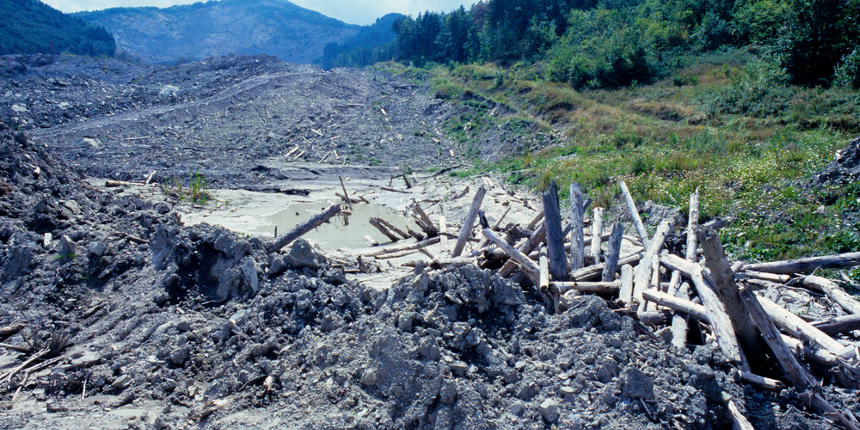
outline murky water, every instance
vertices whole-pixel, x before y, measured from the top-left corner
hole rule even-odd
[[[376,217],[381,218],[405,232],[408,227],[417,232],[421,231],[413,221],[407,219],[402,213],[398,213],[386,207],[376,204],[354,204],[352,214],[348,216],[348,224],[345,224],[343,216],[337,216],[302,237],[324,248],[332,249],[341,248],[361,248],[370,246],[364,237],[369,236],[379,243],[386,243],[391,241],[369,223],[370,218]],[[334,203],[322,201],[314,203],[299,203],[291,205],[283,210],[264,218],[264,223],[258,227],[253,228],[252,232],[273,237],[275,225],[279,234],[286,232],[320,212],[330,207]]]

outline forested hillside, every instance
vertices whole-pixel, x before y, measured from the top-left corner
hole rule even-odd
[[[53,53],[69,52],[73,54],[98,56],[103,55],[112,56],[116,48],[114,38],[102,27],[88,24],[81,20],[62,13],[37,0],[0,0],[0,54]]]
[[[829,86],[835,83],[857,86],[860,66],[860,30],[856,18],[860,13],[860,0],[494,0],[475,4],[468,10],[462,7],[449,13],[429,12],[398,20],[393,27],[398,36],[393,47],[379,48],[377,57],[386,57],[419,66],[429,63],[463,63],[497,61],[504,63],[546,61],[551,80],[570,84],[577,88],[610,88],[651,82],[677,68],[679,54],[713,51],[728,46],[760,45],[776,58],[787,71],[792,83]]]

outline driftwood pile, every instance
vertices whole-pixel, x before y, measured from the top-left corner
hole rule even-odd
[[[638,330],[650,337],[655,337],[646,326],[670,325],[673,347],[686,348],[689,330],[698,330],[705,342],[715,342],[736,367],[742,379],[764,389],[777,391],[786,387],[784,380],[804,393],[810,407],[846,428],[859,429],[860,424],[849,411],[838,411],[825,400],[822,387],[810,368],[848,388],[860,388],[860,351],[858,343],[839,338],[840,334],[860,329],[860,303],[835,282],[812,274],[819,269],[848,268],[860,265],[860,253],[753,264],[730,263],[715,232],[715,222],[698,226],[699,193],[691,194],[688,227],[681,233],[686,235],[685,255],[675,255],[662,248],[675,227],[672,220],[664,220],[650,236],[641,221],[633,199],[623,181],[621,187],[636,236],[625,236],[623,226],[619,221],[604,235],[603,208],[593,208],[593,220],[583,219],[590,202],[583,202],[583,190],[578,184],[571,184],[571,223],[562,230],[557,188],[554,181],[542,196],[544,210],[527,227],[499,230],[503,215],[491,226],[480,209],[486,191],[482,186],[477,192],[459,234],[448,233],[448,222],[443,215],[436,226],[416,203],[410,211],[424,234],[399,231],[377,221],[372,224],[392,240],[416,238],[418,243],[395,244],[364,253],[363,257],[390,259],[420,252],[430,258],[429,268],[473,264],[497,270],[502,277],[518,276],[527,284],[532,284],[554,312],[563,312],[574,295],[587,293],[603,295],[617,311],[633,317]],[[843,308],[845,316],[823,321],[806,321],[755,291],[776,286],[803,287],[828,297]],[[752,428],[732,403],[737,428]],[[774,362],[785,377],[777,380],[758,375],[773,374]],[[434,255],[427,247],[438,244],[444,255]],[[275,251],[287,243],[277,239],[268,250]],[[340,210],[332,206],[324,215],[331,217]],[[471,238],[477,224],[481,235]],[[470,240],[474,246],[466,252]]]

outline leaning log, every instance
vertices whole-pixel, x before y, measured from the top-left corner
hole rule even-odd
[[[517,249],[507,243],[504,239],[500,237],[488,227],[483,229],[483,234],[494,244],[504,251],[514,261],[521,267],[523,271],[535,285],[540,285],[540,269],[538,265]]]
[[[855,252],[836,255],[817,257],[805,258],[747,265],[745,269],[764,272],[782,274],[790,274],[799,272],[804,273],[811,272],[817,269],[845,269],[860,265],[860,252]]]
[[[484,187],[480,186],[476,193],[469,211],[463,225],[454,248],[451,253],[450,257],[453,258],[459,257],[464,248],[473,228],[486,191]]]
[[[595,207],[593,210],[592,235],[591,252],[594,264],[600,263],[601,259],[601,243],[603,227],[603,221],[604,209],[600,207]]]
[[[758,341],[758,336],[747,312],[743,308],[738,292],[738,287],[734,279],[734,274],[731,268],[730,263],[716,234],[713,230],[706,229],[699,232],[699,236],[706,259],[706,263],[718,295],[725,307],[732,323],[740,344],[747,356],[760,356]]]
[[[718,344],[727,358],[736,363],[740,364],[742,370],[749,370],[749,366],[739,347],[733,326],[724,306],[711,286],[705,281],[702,268],[699,264],[690,262],[671,254],[660,260],[664,265],[673,270],[677,270],[692,280],[706,309],[710,322]]]
[[[645,302],[642,297],[642,291],[648,289],[652,281],[652,260],[658,253],[662,247],[669,232],[671,232],[674,226],[674,222],[670,219],[666,219],[661,222],[648,246],[640,264],[637,267],[634,282],[633,298],[640,303],[639,312],[645,312]]]
[[[291,230],[282,235],[269,244],[266,249],[268,253],[276,252],[289,244],[293,241],[320,225],[341,212],[341,206],[337,204],[324,211],[315,215],[305,222],[298,225]]]
[[[583,293],[596,294],[614,294],[618,293],[621,287],[621,281],[605,282],[552,282],[548,285],[550,286],[550,291],[556,292],[561,295],[573,290]]]
[[[643,224],[634,200],[633,199],[624,181],[620,181],[619,185],[631,216],[632,221],[643,244],[647,249],[649,242],[648,234]]]

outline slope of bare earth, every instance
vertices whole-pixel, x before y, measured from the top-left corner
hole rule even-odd
[[[165,178],[195,165],[223,184],[298,186],[314,177],[350,174],[325,169],[351,169],[358,181],[388,181],[392,171],[359,166],[290,166],[282,155],[297,146],[313,162],[337,150],[336,158],[377,156],[384,164],[453,163],[446,140],[433,130],[453,108],[423,96],[421,88],[383,76],[343,70],[330,73],[260,57],[212,60],[170,69],[149,70],[106,62],[33,65],[2,79],[3,108],[0,136],[0,324],[4,347],[0,362],[0,428],[187,428],[524,429],[569,428],[655,429],[660,428],[718,429],[731,427],[727,402],[732,399],[757,428],[830,429],[827,419],[806,413],[798,392],[768,393],[743,384],[719,352],[705,345],[677,352],[661,340],[638,335],[629,318],[616,314],[598,296],[575,297],[566,313],[550,314],[533,292],[475,266],[432,271],[420,265],[380,290],[356,281],[352,273],[370,271],[354,254],[325,255],[302,239],[280,252],[267,252],[263,236],[245,236],[211,224],[183,225],[176,214],[189,211],[157,197],[143,199],[131,188],[99,189],[83,178],[96,175],[140,181],[153,171]],[[497,217],[505,203],[518,211],[535,205],[484,178],[450,184],[428,177],[408,198],[443,206],[456,225],[479,184],[490,187],[490,217]],[[834,389],[827,399],[839,409],[860,413],[855,397]],[[448,198],[444,186],[472,191]],[[70,66],[90,72],[64,76]]]

